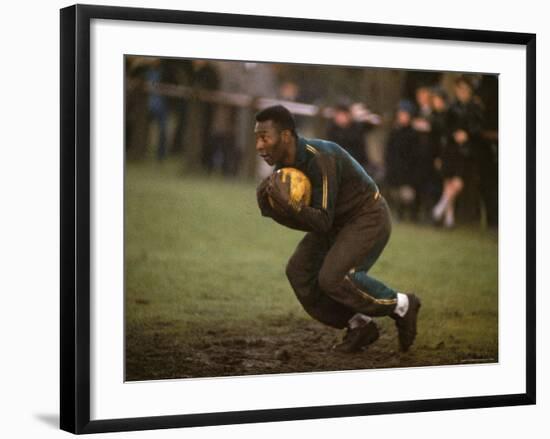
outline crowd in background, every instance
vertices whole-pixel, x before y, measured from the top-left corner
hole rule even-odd
[[[385,144],[383,182],[385,192],[393,206],[396,217],[417,222],[428,222],[450,228],[455,226],[457,201],[461,202],[461,217],[466,220],[476,220],[483,208],[486,224],[494,228],[498,223],[498,108],[490,108],[497,99],[497,85],[495,77],[485,76],[479,78],[462,75],[454,78],[451,97],[439,83],[433,86],[421,85],[414,90],[414,100],[401,99],[396,110],[393,125]],[[352,109],[338,107],[332,123],[337,128],[328,130],[328,138],[345,146],[354,157],[368,169],[370,164],[364,154],[364,136],[359,132],[373,127],[370,123],[344,122],[347,118],[340,114],[345,111],[351,120]],[[487,105],[480,96],[484,92]]]
[[[338,76],[342,85],[339,91],[349,88],[349,95],[331,96],[332,102],[327,102],[326,90],[316,86],[311,74],[302,69],[285,70],[285,64],[230,63],[189,60],[128,57],[126,61],[127,79],[140,78],[148,84],[171,84],[212,91],[243,94],[292,102],[321,103],[330,110],[324,127],[310,130],[315,137],[322,137],[340,144],[375,178],[392,206],[397,219],[441,225],[450,228],[454,226],[458,215],[464,221],[478,220],[483,216],[486,225],[494,227],[498,221],[498,91],[496,75],[452,75],[452,83],[444,82],[450,77],[435,73],[408,73],[403,78],[398,103],[392,114],[379,116],[371,111],[353,95],[353,84],[357,82],[358,71],[348,71]],[[162,161],[170,154],[185,155],[186,135],[193,113],[200,109],[200,165],[206,173],[218,172],[230,177],[237,175],[243,161],[251,117],[231,105],[202,102],[199,107],[191,107],[188,99],[171,99],[152,88],[139,103],[139,94],[132,92],[132,81],[127,81],[126,152],[136,136],[150,138],[148,128],[136,135],[143,123],[137,120],[134,109],[147,104],[147,125],[154,125],[158,133],[154,150],[157,159]],[[384,132],[382,163],[371,160],[367,141],[376,130]],[[305,116],[297,116],[299,130],[307,133]],[[330,71],[317,69],[315,73],[320,81],[330,76]],[[169,114],[175,121],[171,135],[167,135]]]

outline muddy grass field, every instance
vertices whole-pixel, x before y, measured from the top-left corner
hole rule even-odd
[[[458,228],[450,232],[411,224],[395,224],[392,239],[370,273],[399,290],[416,292],[422,299],[418,340],[407,354],[399,354],[395,324],[388,318],[376,319],[382,331],[380,339],[367,350],[356,354],[339,354],[330,349],[342,337],[342,332],[319,324],[306,315],[295,298],[284,273],[286,263],[303,233],[286,229],[259,215],[255,202],[255,184],[212,178],[182,175],[179,163],[127,165],[125,188],[125,366],[127,381],[195,377],[231,376],[378,368],[472,364],[498,361],[498,269],[497,234],[475,228]]]

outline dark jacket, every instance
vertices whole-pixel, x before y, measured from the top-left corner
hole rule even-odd
[[[457,101],[450,106],[447,119],[448,144],[453,144],[457,146],[462,156],[466,158],[474,157],[480,141],[483,120],[482,109],[478,104],[473,101],[464,104]],[[463,130],[468,134],[469,140],[465,143],[461,145],[457,145],[452,134],[458,130]]]
[[[386,178],[385,179],[386,183],[391,186],[397,186],[408,185],[415,186],[419,178],[418,166],[419,160],[419,143],[418,134],[411,126],[393,129],[388,140],[385,152]]]
[[[339,229],[348,222],[353,220],[364,211],[366,206],[378,197],[379,193],[377,185],[360,164],[345,150],[336,143],[318,139],[307,139],[303,137],[298,137],[295,163],[291,166],[301,170],[310,180],[312,187],[312,200],[310,206],[304,206],[299,212],[295,212],[291,222],[286,219],[280,219],[269,205],[266,199],[266,194],[258,190],[258,203],[264,216],[269,216],[285,226],[306,231],[311,231],[321,233],[328,233],[334,229]],[[278,164],[275,169],[281,169],[282,165]]]
[[[327,131],[327,139],[336,143],[349,152],[352,157],[360,164],[365,167],[368,163],[368,158],[366,152],[366,146],[367,148],[365,137],[370,127],[368,124],[359,122],[354,122],[348,127],[341,127],[333,123],[332,122]]]

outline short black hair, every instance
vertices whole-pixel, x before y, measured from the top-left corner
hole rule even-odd
[[[296,125],[295,120],[293,116],[289,110],[285,107],[281,105],[276,105],[265,108],[256,114],[255,118],[257,122],[263,122],[271,120],[277,126],[280,131],[289,130],[294,137],[297,137]]]

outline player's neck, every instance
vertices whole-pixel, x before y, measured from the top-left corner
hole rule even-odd
[[[297,143],[295,138],[293,137],[287,148],[287,151],[284,158],[282,162],[284,166],[290,166],[295,164],[296,159]]]

